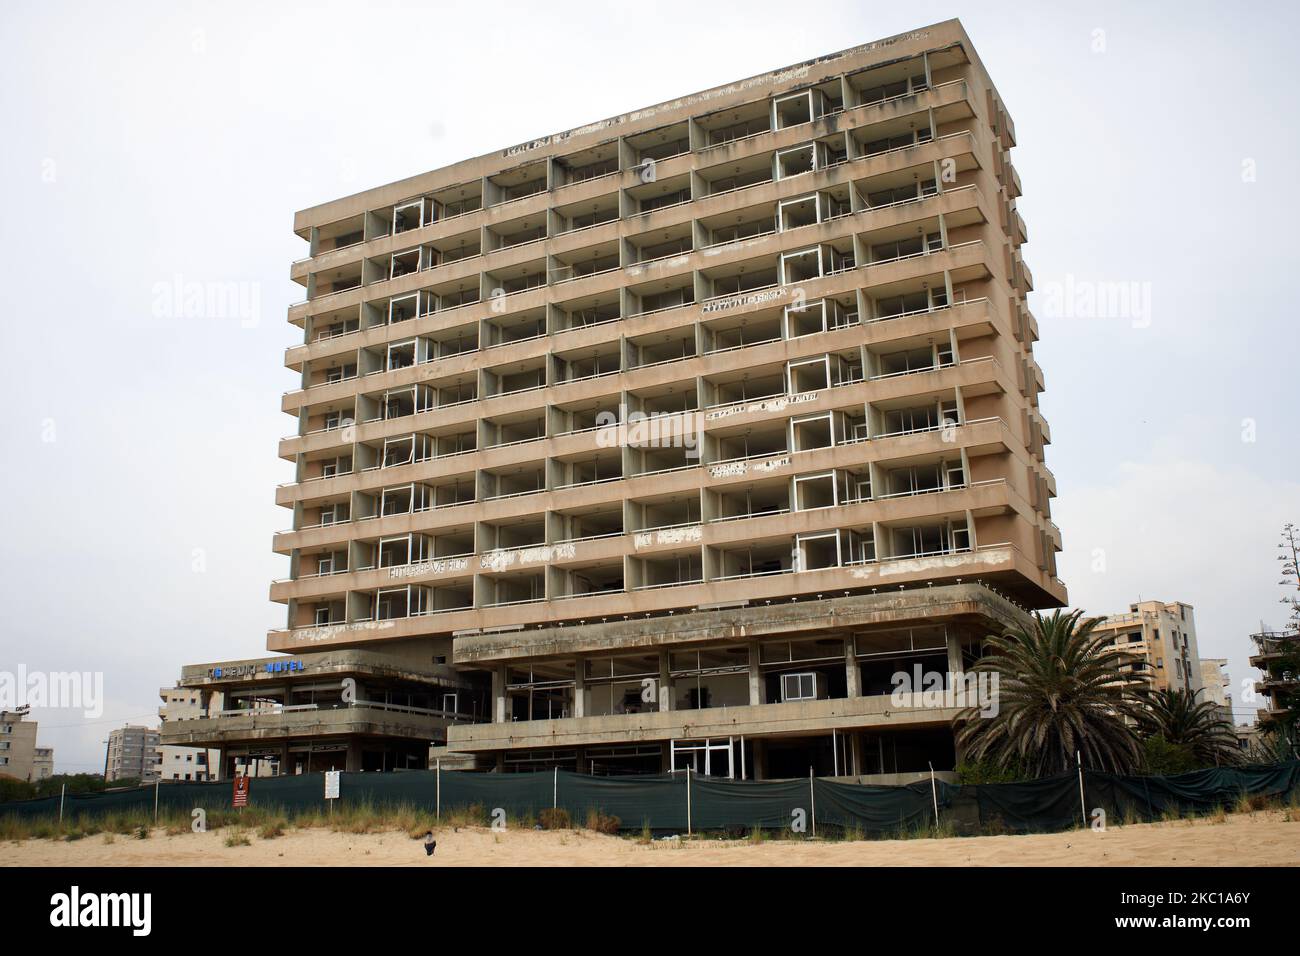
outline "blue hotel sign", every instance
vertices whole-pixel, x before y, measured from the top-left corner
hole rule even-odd
[[[256,665],[246,665],[227,667],[214,667],[209,670],[210,677],[215,678],[230,677],[251,676],[258,671]],[[269,674],[300,672],[305,670],[306,664],[300,660],[283,660],[281,661],[267,661],[264,666],[264,671]]]

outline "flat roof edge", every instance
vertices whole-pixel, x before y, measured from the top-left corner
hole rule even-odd
[[[662,112],[699,104],[757,86],[799,76],[817,66],[855,57],[901,43],[926,39],[934,32],[954,32],[953,36],[936,49],[943,49],[966,41],[968,54],[974,55],[969,46],[969,38],[958,18],[950,18],[895,35],[872,41],[654,104],[461,160],[317,204],[295,212],[293,229],[297,232],[332,220],[334,207],[347,204],[372,193],[404,187],[419,191],[423,179],[431,174],[479,163],[492,157],[515,158],[535,149],[566,143],[570,140],[652,117]]]

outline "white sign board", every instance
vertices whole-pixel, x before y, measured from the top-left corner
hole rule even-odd
[[[325,774],[325,800],[338,799],[340,795],[340,771],[327,771]]]

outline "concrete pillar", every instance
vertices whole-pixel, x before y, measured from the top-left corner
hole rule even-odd
[[[672,711],[673,698],[674,694],[671,674],[669,650],[661,649],[659,653],[659,681],[657,689],[658,709],[662,712]]]
[[[758,781],[767,779],[765,751],[765,741],[760,738],[751,738],[752,744],[752,765],[749,769],[751,773],[751,779]]]
[[[863,773],[862,764],[862,755],[861,738],[858,731],[848,731],[848,774],[856,776]]]
[[[760,666],[760,647],[758,641],[750,641],[748,647],[749,651],[748,672],[749,705],[759,705],[763,703],[763,684]]]
[[[359,772],[362,768],[362,760],[361,745],[360,741],[355,739],[348,742],[345,760],[344,770],[347,772]]]
[[[506,696],[506,665],[498,664],[492,669],[493,723],[503,723],[507,721]]]
[[[949,629],[946,633],[948,668],[950,674],[955,675],[960,674],[963,670],[963,659],[961,645],[958,636]]]
[[[573,699],[573,716],[577,718],[585,717],[586,713],[585,658],[579,657],[574,660],[575,676]]]
[[[954,689],[958,690],[957,684],[963,671],[963,660],[961,644],[958,635],[949,630],[946,634],[948,665],[951,676],[950,680]],[[961,763],[963,759],[961,749],[956,742],[956,735],[954,731],[954,752],[957,763]]]
[[[846,697],[853,698],[861,696],[860,668],[856,659],[856,645],[854,637],[850,635],[844,639],[846,686]]]

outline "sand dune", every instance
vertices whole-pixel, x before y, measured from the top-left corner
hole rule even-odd
[[[481,828],[439,829],[437,855],[427,859],[421,843],[400,832],[359,835],[336,833],[321,829],[289,830],[281,837],[264,840],[249,832],[250,846],[225,847],[226,831],[170,836],[158,829],[147,841],[119,835],[110,843],[100,834],[72,842],[33,840],[0,844],[0,866],[264,866],[287,865],[326,866],[761,866],[784,865],[849,866],[1039,865],[1126,866],[1300,865],[1300,821],[1279,811],[1228,816],[1223,822],[1204,820],[1126,826],[1101,832],[1083,831],[1038,835],[852,842],[782,841],[660,840],[650,844],[587,832],[493,831]]]

